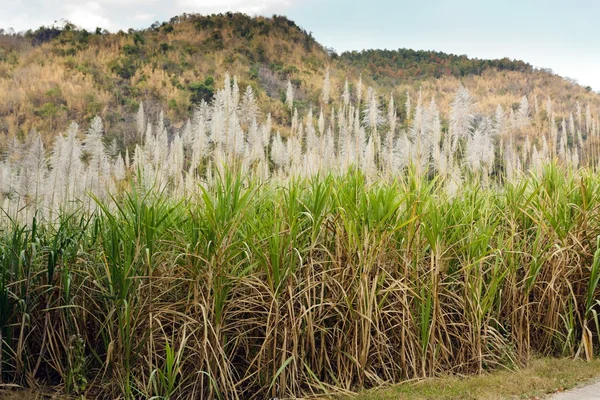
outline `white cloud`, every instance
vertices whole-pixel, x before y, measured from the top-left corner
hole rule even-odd
[[[68,10],[65,18],[77,25],[89,30],[93,30],[97,27],[101,27],[107,29],[113,28],[113,25],[110,19],[104,15],[105,11],[99,2],[92,1],[86,3],[66,6]]]
[[[291,5],[291,0],[178,0],[177,3],[179,9],[192,11],[193,12],[205,12],[207,13],[229,11],[235,11],[244,12],[250,14],[258,14],[266,12],[271,9],[278,8],[282,8]]]
[[[143,14],[135,14],[133,18],[138,21],[146,21],[151,20],[157,16],[155,14],[145,13]]]

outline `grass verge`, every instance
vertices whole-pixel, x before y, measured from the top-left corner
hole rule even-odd
[[[595,378],[600,377],[600,360],[596,359],[590,362],[568,359],[540,358],[532,361],[528,367],[515,371],[499,371],[487,374],[464,378],[450,376],[397,385],[382,389],[376,389],[363,392],[351,399],[355,400],[393,400],[409,399],[413,400],[436,399],[442,400],[453,399],[485,400],[508,399],[536,399],[560,391],[567,390],[588,382],[593,382]]]

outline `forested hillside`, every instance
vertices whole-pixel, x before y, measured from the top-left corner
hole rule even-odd
[[[342,60],[353,66],[369,70],[374,80],[384,82],[388,84],[398,84],[402,80],[416,80],[442,77],[446,76],[463,77],[473,75],[480,75],[485,71],[491,70],[504,71],[515,71],[531,73],[534,69],[531,65],[523,61],[506,58],[498,60],[486,60],[472,59],[464,55],[456,55],[433,51],[423,51],[408,49],[400,49],[395,51],[389,50],[370,50],[346,52],[341,55]]]
[[[316,41],[310,34],[283,16],[268,18],[229,13],[209,16],[181,15],[143,30],[111,33],[98,29],[94,32],[82,30],[69,23],[15,34],[3,31],[0,37],[0,149],[5,149],[11,138],[26,136],[31,129],[37,129],[47,143],[73,120],[86,126],[94,116],[100,115],[105,122],[108,142],[116,138],[121,147],[130,147],[134,141],[135,123],[133,116],[142,101],[148,114],[155,116],[164,109],[166,125],[189,118],[195,106],[203,100],[209,101],[227,71],[238,78],[240,87],[252,86],[260,108],[271,113],[275,127],[289,126],[291,117],[285,106],[286,85],[290,80],[295,92],[295,106],[302,114],[319,104],[322,80],[326,70],[330,70],[332,97],[340,97],[345,79],[355,83],[361,75],[365,86],[372,86],[382,99],[392,93],[398,106],[397,113],[402,120],[407,118],[405,107],[408,97],[416,98],[421,89],[424,99],[434,98],[442,111],[447,111],[453,94],[459,85],[465,85],[480,101],[482,111],[489,112],[498,104],[516,109],[522,95],[528,95],[533,103],[552,97],[557,118],[568,118],[578,102],[596,111],[600,97],[585,88],[545,71],[536,70],[526,62],[510,60],[480,60],[437,52],[406,50],[374,50],[337,54]]]

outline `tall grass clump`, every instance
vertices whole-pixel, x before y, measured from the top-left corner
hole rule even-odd
[[[292,179],[285,184],[265,183],[232,171],[216,176],[214,184],[183,201],[152,190],[131,190],[106,201],[96,199],[97,209],[63,218],[57,225],[14,224],[0,233],[1,287],[2,381],[23,385],[42,384],[58,386],[68,393],[127,398],[152,397],[262,398],[268,396],[288,397],[329,392],[343,392],[447,372],[469,373],[524,364],[534,354],[594,356],[598,348],[598,256],[600,179],[594,173],[565,173],[559,166],[549,165],[539,174],[499,188],[484,188],[478,183],[466,183],[457,194],[450,195],[441,179],[424,180],[414,174],[389,182],[371,182],[360,172]]]
[[[104,146],[102,120],[95,118],[83,141],[76,123],[55,140],[48,155],[38,137],[29,138],[0,161],[0,380],[21,386],[50,385],[69,395],[112,398],[278,398],[344,392],[448,372],[464,374],[523,365],[535,354],[580,356],[591,360],[598,352],[600,325],[598,321],[600,269],[600,179],[597,174],[598,127],[593,116],[558,128],[553,114],[547,117],[549,132],[536,132],[526,97],[509,117],[500,107],[493,117],[481,114],[467,89],[458,90],[446,122],[434,101],[406,101],[408,120],[398,121],[394,98],[390,98],[385,113],[373,88],[351,94],[347,84],[336,107],[330,76],[325,76],[321,110],[301,117],[294,105],[294,88],[288,84],[289,129],[274,134],[270,115],[260,122],[251,87],[247,88],[241,102],[237,80],[227,77],[211,103],[204,102],[178,132],[167,129],[162,113],[151,123],[141,106],[136,120],[142,140],[132,150]]]

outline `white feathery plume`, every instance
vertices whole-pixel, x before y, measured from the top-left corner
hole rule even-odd
[[[257,161],[263,158],[264,154],[262,140],[262,135],[257,122],[255,118],[250,125],[250,128],[248,132],[247,155],[245,159],[250,163]]]
[[[523,96],[520,103],[517,114],[517,124],[518,128],[524,128],[528,126],[530,122],[530,118],[529,103],[527,96]]]
[[[330,89],[331,91],[330,82],[330,75],[329,66],[326,70],[326,72],[323,83],[322,93],[321,100],[323,105],[325,105],[329,104],[330,98]]]
[[[511,130],[514,130],[518,128],[517,116],[516,118],[516,116],[513,108],[510,109],[509,120],[509,125]]]
[[[48,209],[52,212],[57,211],[61,208],[66,208],[68,204],[75,205],[73,201],[81,199],[80,189],[82,180],[83,166],[81,159],[82,151],[82,147],[78,138],[79,126],[73,122],[68,128],[66,136],[60,136],[56,138],[50,159],[51,172],[50,173],[49,185],[50,194],[47,198]]]
[[[519,156],[516,152],[514,156],[515,160],[515,169],[516,173],[515,174],[515,178],[518,178],[519,175],[518,174],[519,172],[523,172],[523,168],[524,162]]]
[[[440,176],[446,176],[451,173],[452,159],[450,152],[450,141],[448,136],[446,136],[441,147],[435,146],[434,151],[440,154],[438,154],[433,156],[435,163],[436,161],[435,167],[437,171]]]
[[[298,135],[293,136],[288,138],[287,145],[287,152],[289,159],[289,163],[292,175],[295,175],[298,165],[301,161],[302,149],[302,145],[300,139],[303,134],[303,127],[301,123],[300,123],[298,131]]]
[[[270,155],[273,162],[279,169],[287,169],[289,162],[289,156],[288,152],[287,147],[283,142],[281,136],[278,131],[273,138],[271,147],[271,151]]]
[[[0,194],[7,198],[12,189],[12,182],[13,180],[12,175],[12,167],[10,162],[5,160],[6,161],[0,161]]]
[[[214,104],[209,104],[203,99],[197,107],[195,107],[192,119],[194,127],[197,127],[197,124],[202,123],[205,125],[203,129],[208,130],[210,127],[210,123],[212,115],[212,112]]]
[[[556,120],[554,114],[550,114],[552,115],[549,115],[550,121],[550,132],[551,146],[553,158],[557,156],[557,151],[559,143],[558,142],[558,128],[556,124]]]
[[[385,138],[385,142],[381,149],[383,149],[381,157],[382,164],[382,168],[386,173],[391,174],[393,173],[394,169],[392,166],[393,162],[394,154],[394,135],[391,130],[388,130]]]
[[[524,165],[526,165],[530,155],[531,149],[531,143],[529,135],[526,135],[524,145],[522,151],[522,161]]]
[[[218,102],[215,102],[212,115],[211,122],[210,138],[216,147],[220,147],[224,145],[226,140],[226,119],[224,105]]]
[[[294,153],[291,153],[292,159],[292,161],[294,161],[294,157],[298,155],[303,153],[303,145],[305,142],[305,132],[304,125],[301,121],[298,126],[297,134],[293,136],[297,139],[297,141],[299,146]],[[290,139],[289,141],[288,139],[288,145],[291,143]]]
[[[140,104],[136,117],[136,123],[138,136],[138,140],[141,140],[145,132],[146,128],[145,123],[146,125],[146,118],[144,109],[143,102],[140,102]]]
[[[169,149],[168,160],[168,174],[171,178],[175,179],[175,182],[179,182],[182,178],[182,172],[184,169],[184,148],[183,141],[182,137],[178,134],[176,134],[171,144]]]
[[[434,165],[443,165],[445,161],[440,158],[444,158],[440,146],[441,146],[442,132],[440,116],[435,100],[432,98],[427,114],[426,137],[426,142],[428,151],[431,155]]]
[[[533,145],[532,153],[531,158],[531,167],[534,172],[538,175],[540,175],[542,171],[543,165],[543,161],[535,145]]]
[[[485,170],[489,175],[493,167],[495,159],[495,153],[494,142],[492,138],[493,130],[493,125],[492,121],[488,116],[482,120],[481,124],[481,128],[484,135],[485,140],[483,144],[482,162]]]
[[[348,107],[350,103],[350,93],[348,80],[346,78],[344,85],[342,96],[343,103],[345,107]]]
[[[407,90],[406,94],[407,96],[405,106],[406,116],[406,120],[407,122],[411,120],[412,113],[411,102],[410,94]]]
[[[310,178],[316,175],[319,171],[319,164],[318,156],[312,152],[303,154],[302,161],[297,169],[299,173],[304,177]]]
[[[359,106],[362,101],[363,90],[362,81],[362,74],[361,76],[360,74],[358,83],[356,87],[356,102],[358,108]]]
[[[512,147],[507,146],[504,152],[505,175],[508,182],[514,182],[515,176],[515,162],[514,155]]]
[[[548,162],[550,159],[550,152],[548,142],[545,135],[542,135],[542,148],[541,153],[542,157],[544,160],[544,162]]]
[[[579,158],[579,154],[577,148],[574,148],[572,154],[572,160],[571,162],[573,169],[577,170],[579,167],[580,160]]]
[[[133,162],[132,166],[135,174],[136,174],[140,171],[144,171],[143,170],[147,162],[146,158],[147,152],[145,152],[139,144],[136,144],[134,149],[133,156]]]
[[[567,144],[566,131],[562,131],[560,136],[560,140],[558,154],[559,158],[563,161],[567,159]]]
[[[574,118],[572,113],[570,113],[568,125],[568,131],[572,138],[574,138],[576,133],[575,124]]]
[[[222,106],[229,107],[231,100],[232,95],[231,78],[229,72],[226,72],[224,76],[223,87],[222,89],[217,92],[222,92],[224,102]],[[213,99],[213,101],[215,100],[217,99]]]
[[[567,126],[565,118],[563,118],[561,124],[562,135],[565,137],[565,141],[568,145],[568,133]]]
[[[261,143],[262,147],[266,148],[269,144],[272,128],[272,118],[270,113],[267,113],[267,118],[265,122],[262,126],[261,133]]]
[[[183,143],[186,148],[191,147],[194,141],[195,137],[190,119],[187,119],[184,125],[181,133],[181,137],[183,141]]]
[[[130,150],[126,149],[125,156],[125,168],[128,169],[131,167],[131,164],[129,151]]]
[[[164,166],[168,155],[169,143],[167,129],[163,126],[159,131],[158,129],[154,144],[153,159],[155,166],[159,167]]]
[[[196,182],[195,175],[192,173],[186,173],[185,176],[185,181],[184,192],[186,196],[187,197],[188,197],[194,193],[195,193],[197,185]]]
[[[232,128],[233,133],[232,142],[232,146],[231,150],[232,155],[239,156],[243,155],[245,150],[245,136],[244,132],[241,127],[237,121]]]
[[[480,171],[482,162],[482,157],[484,142],[485,140],[484,135],[480,128],[476,128],[472,136],[470,136],[467,142],[465,155],[465,159],[470,170],[475,173]]]
[[[468,137],[469,135],[474,118],[475,108],[475,104],[469,92],[462,84],[458,89],[451,105],[449,133],[451,138],[452,151],[456,151],[459,139]]]
[[[199,165],[202,159],[207,155],[208,151],[209,138],[207,136],[205,130],[205,125],[204,121],[202,117],[198,116],[195,120],[194,126],[195,126],[193,135],[194,135],[192,143],[192,151],[190,164],[190,168],[191,172],[195,171]]]
[[[337,115],[338,128],[341,132],[343,130],[349,132],[353,129],[351,127],[352,121],[351,117],[353,114],[353,107],[354,106],[350,105],[344,111],[340,110]],[[335,119],[333,117],[332,119],[332,123],[333,123]]]
[[[450,199],[454,198],[457,194],[459,190],[462,186],[463,182],[462,176],[460,170],[457,165],[452,165],[450,169],[451,172],[448,174],[445,187],[446,192]]]
[[[331,109],[331,113],[329,123],[329,127],[328,125],[327,129],[332,129],[330,130],[335,131],[336,127],[336,122],[337,114],[342,113],[341,108],[339,112],[340,113],[336,113],[336,109],[334,105],[332,105]],[[323,120],[324,125],[324,129],[326,124],[325,118],[325,116]]]
[[[503,136],[506,131],[506,115],[501,105],[498,105],[496,109],[495,116],[495,121],[494,130],[496,135]]]
[[[113,166],[113,174],[114,178],[118,181],[124,180],[126,176],[126,172],[125,163],[121,155],[119,154],[116,159]]]
[[[113,138],[107,150],[107,155],[109,159],[114,160],[120,153],[116,138]]]
[[[319,113],[318,122],[318,130],[320,135],[322,135],[326,132],[324,132],[325,128],[325,121],[323,113],[323,109],[321,108]]]
[[[107,184],[110,179],[110,173],[111,165],[104,146],[103,139],[104,130],[102,121],[100,117],[96,116],[92,121],[84,143],[83,150],[88,156],[88,160],[85,179],[86,185],[85,189],[90,191],[100,198],[103,198],[107,191]],[[87,205],[93,206],[92,202],[90,198]]]
[[[237,112],[240,100],[240,92],[238,84],[237,78],[238,77],[234,76],[233,81],[231,92],[230,106],[229,110],[230,114]]]
[[[254,94],[252,87],[248,85],[244,94],[240,108],[240,122],[245,123],[250,123],[260,117],[260,110],[257,104],[255,99]]]
[[[222,147],[216,147],[212,154],[213,168],[220,176],[224,176],[225,169],[228,162],[227,155]]]
[[[306,121],[305,138],[304,142],[306,147],[306,152],[319,151],[318,146],[318,140],[313,123],[313,118],[312,107],[307,116]]]
[[[414,116],[409,133],[410,138],[413,151],[411,153],[411,161],[416,168],[417,176],[421,176],[425,171],[429,158],[431,147],[427,132],[429,120],[429,114],[423,109],[422,98],[422,92],[420,91],[416,107],[415,108]]]
[[[286,94],[286,105],[288,106],[289,110],[293,110],[294,94],[294,89],[290,80],[288,80]]]
[[[394,147],[394,155],[392,164],[392,168],[396,173],[400,173],[405,168],[409,165],[410,159],[411,149],[411,145],[405,133],[401,132],[398,138],[395,142]]]
[[[48,169],[43,141],[40,136],[36,131],[32,131],[29,136],[29,142],[22,157],[21,167],[19,172],[18,179],[17,190],[20,195],[28,197],[28,201],[33,202],[35,208],[37,208],[39,201],[44,197],[45,183],[45,179]]]
[[[484,118],[467,142],[465,158],[471,170],[476,173],[481,172],[486,176],[490,172],[494,162],[494,149],[493,142],[490,136],[492,128],[492,124],[489,118]]]
[[[390,129],[390,133],[391,131],[393,136],[394,135],[396,126],[397,118],[396,110],[394,102],[393,94],[390,94],[390,99],[388,105],[387,121]]]
[[[157,123],[157,128],[156,132],[159,133],[165,128],[164,116],[164,112],[162,109],[159,114],[159,117]]]
[[[354,151],[355,157],[356,157],[354,161],[358,167],[359,166],[362,165],[363,161],[364,153],[366,152],[367,140],[367,135],[365,130],[363,126],[358,125],[358,130],[356,134],[355,141],[356,146]]]
[[[435,99],[432,98],[429,107],[427,111],[427,125],[426,125],[428,141],[430,147],[439,146],[440,144],[442,133],[441,121],[439,111],[436,104]]]
[[[364,111],[363,112],[364,115],[363,120],[366,126],[370,128],[370,138],[372,138],[374,152],[373,155],[374,157],[381,152],[381,140],[377,130],[378,126],[386,122],[380,109],[377,97],[374,91],[370,87],[369,89],[368,102]]]
[[[146,129],[146,131],[144,137],[144,146],[147,151],[153,150],[154,146],[154,141],[155,139],[152,124],[148,123]]]
[[[293,115],[291,123],[291,135],[293,136],[296,131],[298,127],[298,112],[296,108],[294,108]]]
[[[333,171],[337,170],[338,160],[336,154],[335,147],[334,136],[331,128],[328,128],[326,133],[322,138],[322,146],[321,144],[322,152],[322,161],[324,165],[328,170]]]
[[[367,177],[374,178],[376,174],[375,151],[375,146],[373,136],[370,136],[367,142],[362,161],[362,169]]]
[[[211,188],[214,184],[214,175],[213,170],[214,168],[212,159],[209,159],[207,164],[206,175],[205,174],[206,181],[206,185]]]

